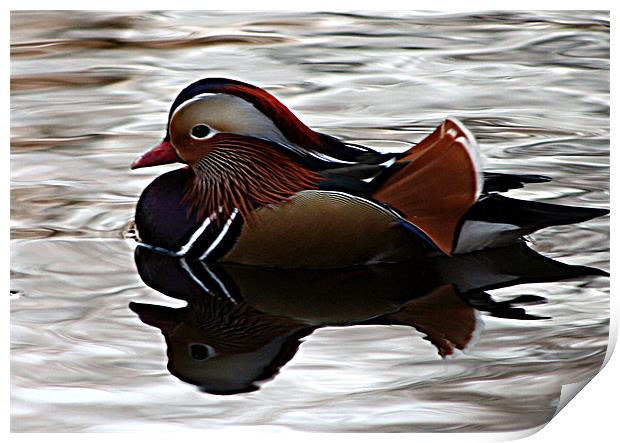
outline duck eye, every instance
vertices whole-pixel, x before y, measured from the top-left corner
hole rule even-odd
[[[191,357],[195,360],[204,360],[208,358],[210,354],[208,346],[201,344],[194,344],[190,345],[190,351]]]
[[[191,134],[194,138],[201,139],[205,138],[210,132],[210,130],[208,126],[203,124],[199,124],[194,126],[191,130]]]

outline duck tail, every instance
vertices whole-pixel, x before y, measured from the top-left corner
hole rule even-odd
[[[386,177],[373,194],[373,198],[395,209],[403,217],[403,224],[415,231],[421,231],[444,253],[451,255],[455,245],[457,231],[462,217],[475,203],[481,193],[484,183],[478,145],[472,134],[458,120],[451,118],[443,122],[434,132],[408,151],[387,172]]]
[[[464,253],[489,247],[504,246],[515,242],[524,236],[546,227],[579,223],[608,214],[610,210],[599,208],[578,207],[516,199],[496,194],[491,194],[480,199],[464,216],[462,227],[459,231],[455,252]]]

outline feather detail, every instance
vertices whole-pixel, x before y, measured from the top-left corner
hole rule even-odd
[[[198,219],[203,220],[206,214],[216,222],[228,219],[235,208],[245,221],[250,223],[253,210],[257,207],[274,204],[280,204],[289,200],[291,196],[302,190],[316,189],[321,176],[315,172],[305,168],[268,142],[250,137],[231,134],[218,134],[211,139],[209,152],[192,165],[194,177],[183,199],[189,204],[189,211],[198,210]]]
[[[448,119],[431,134],[414,147],[397,163],[398,169],[372,194],[375,199],[399,211],[407,221],[423,231],[445,254],[452,254],[461,220],[478,199],[483,181],[477,143],[467,129],[455,119]]]

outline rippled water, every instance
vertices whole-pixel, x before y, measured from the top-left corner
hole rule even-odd
[[[423,332],[390,321],[346,327],[333,320],[305,337],[292,359],[256,392],[225,396],[208,394],[172,375],[167,368],[166,342],[158,329],[143,322],[128,305],[132,302],[178,307],[186,304],[147,287],[137,274],[133,241],[124,237],[141,190],[166,167],[129,172],[128,163],[162,137],[169,104],[181,87],[204,76],[237,78],[270,89],[313,128],[358,143],[384,148],[402,148],[420,139],[448,115],[458,116],[481,142],[487,170],[547,174],[554,180],[512,193],[529,199],[595,207],[609,207],[609,15],[603,12],[401,13],[204,13],[192,12],[145,13],[61,12],[18,12],[11,15],[11,252],[12,430],[17,431],[104,431],[191,428],[256,427],[322,431],[389,431],[510,430],[528,428],[548,421],[555,411],[561,385],[586,378],[599,370],[606,350],[609,318],[608,279],[588,276],[571,281],[526,284],[489,291],[497,302],[532,293],[549,302],[525,307],[527,313],[548,319],[506,319],[478,313],[484,324],[477,344],[455,358],[443,360]],[[577,225],[551,228],[533,235],[534,249],[561,262],[610,269],[608,216]]]

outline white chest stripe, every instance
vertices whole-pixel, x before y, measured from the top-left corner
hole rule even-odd
[[[238,213],[238,209],[234,209],[231,215],[218,235],[205,252],[199,259],[203,260],[208,257],[209,254],[217,247],[224,237],[228,231],[233,221]]]
[[[190,250],[193,245],[211,223],[211,219],[214,215],[213,213],[211,217],[207,217],[200,227],[194,232],[186,244],[181,247],[176,253],[179,256],[183,256]]]
[[[183,257],[191,250],[194,245],[211,224],[212,218],[216,215],[213,213],[211,217],[207,217],[199,227],[194,232],[189,239],[177,252],[140,242],[138,244],[153,250],[177,257]],[[228,231],[238,212],[238,210],[234,209],[231,215],[219,233],[202,256],[200,256],[200,260],[207,258],[210,253],[219,245]],[[220,207],[220,213],[222,210]]]

